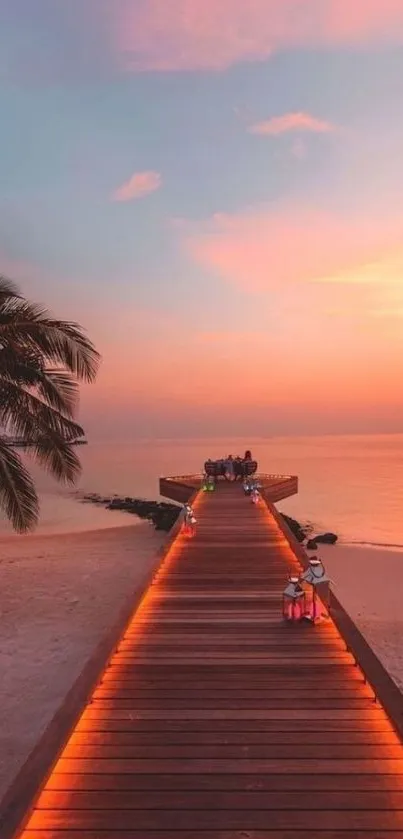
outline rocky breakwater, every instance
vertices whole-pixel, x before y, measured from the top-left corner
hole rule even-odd
[[[175,504],[121,496],[104,497],[93,492],[80,497],[82,501],[104,506],[108,510],[126,512],[151,522],[157,530],[168,532],[176,522],[183,507]],[[283,513],[279,513],[301,545],[306,542],[306,549],[317,549],[317,543],[330,544],[335,544],[338,537],[334,534],[326,534],[312,538],[312,526],[300,524],[297,520]]]
[[[296,520],[288,516],[281,512],[280,515],[298,541],[302,544],[308,536],[310,530],[308,526],[304,527]]]
[[[315,536],[312,535],[313,530],[311,525],[302,525],[294,519],[282,513],[280,513],[283,519],[299,542],[302,544],[307,540],[305,546],[307,550],[317,550],[320,544],[335,545],[338,540],[338,536],[333,533],[326,533]]]
[[[325,533],[310,538],[307,543],[306,548],[309,550],[317,550],[319,544],[330,545],[335,545],[338,540],[338,536],[333,533]]]
[[[101,496],[92,492],[82,497],[83,501],[100,505],[111,511],[122,511],[136,516],[153,524],[156,530],[168,532],[176,522],[181,511],[181,507],[174,504],[127,497],[114,496],[109,498]]]

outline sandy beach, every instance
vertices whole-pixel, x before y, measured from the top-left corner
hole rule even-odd
[[[58,709],[70,688],[104,635],[115,622],[130,593],[140,586],[155,561],[156,553],[167,535],[155,532],[148,523],[115,528],[63,535],[0,538],[0,800]]]
[[[318,551],[334,584],[333,588],[336,595],[356,624],[399,687],[403,692],[403,614],[402,603],[403,581],[403,552],[362,547],[351,547],[340,544],[333,547],[322,545]]]

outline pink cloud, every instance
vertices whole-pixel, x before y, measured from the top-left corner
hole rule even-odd
[[[113,195],[113,200],[120,202],[125,202],[144,197],[160,188],[162,184],[162,178],[159,173],[151,171],[137,172],[126,182],[115,191]]]
[[[220,70],[238,62],[264,60],[274,52],[292,48],[327,48],[384,43],[403,43],[403,0],[248,0],[139,0],[135,3],[130,0],[112,0],[103,8],[108,10],[110,35],[126,69],[136,71],[166,71],[207,69]]]
[[[383,257],[394,249],[403,236],[403,224],[385,217],[369,218],[361,216],[349,217],[307,207],[284,207],[278,210],[262,209],[236,215],[217,214],[199,229],[192,227],[177,228],[191,257],[204,267],[229,282],[252,292],[281,289],[286,285],[329,280],[349,285],[369,281],[368,265],[382,262]]]
[[[285,133],[296,132],[328,133],[334,131],[335,127],[332,123],[316,118],[309,114],[301,112],[294,112],[285,114],[281,116],[273,117],[267,120],[254,124],[249,128],[249,132],[256,135],[277,136]]]

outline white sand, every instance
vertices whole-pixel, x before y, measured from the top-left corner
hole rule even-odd
[[[378,549],[350,547],[341,544],[334,547],[322,546],[317,552],[321,557],[332,580],[334,592],[401,690],[403,690],[403,552]]]
[[[167,535],[158,533],[147,522],[134,526],[60,536],[35,536],[0,540],[0,799],[25,761],[103,636],[116,621],[131,591],[140,586],[156,559],[156,552]]]

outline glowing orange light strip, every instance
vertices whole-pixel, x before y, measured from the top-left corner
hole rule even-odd
[[[139,603],[122,636],[122,641],[128,631],[136,630],[134,635],[143,636],[147,626],[151,620],[152,610],[151,606],[155,598],[155,584],[159,588],[173,562],[179,558],[184,545],[188,543],[188,539],[184,537],[180,530],[167,551],[148,588]],[[92,698],[84,709],[70,734],[66,743],[60,754],[56,759],[50,773],[44,782],[41,790],[34,804],[28,820],[18,835],[19,839],[23,839],[27,831],[46,829],[46,811],[36,809],[40,804],[42,794],[46,792],[48,786],[52,787],[52,778],[57,772],[58,766],[71,745],[72,739],[79,729],[91,705]],[[204,499],[204,495],[200,490],[192,503],[193,510],[199,509]],[[105,670],[117,654],[115,650],[102,673],[94,692],[99,690]],[[147,607],[147,620],[142,620]],[[43,827],[41,823],[41,816],[43,812]]]
[[[163,582],[172,566],[181,557],[184,546],[188,544],[188,539],[180,532],[171,544],[156,573],[153,582],[148,588],[133,615],[126,630],[130,632],[132,640],[143,635],[147,626],[151,622],[155,604],[160,601],[160,596],[163,589]],[[283,557],[288,571],[294,569],[300,571],[301,564],[269,508],[264,505],[259,511],[266,521],[271,534],[275,531],[279,537],[277,547]],[[73,738],[79,729],[80,723],[87,713],[93,720],[97,718],[97,710],[91,710],[91,701],[83,711],[79,721],[70,735],[67,743],[61,755],[56,762],[44,788],[57,789],[57,779],[52,784],[52,779],[58,774],[57,769],[59,762],[70,746]],[[396,748],[400,743],[385,712],[378,706],[372,711],[363,711],[361,716],[369,722],[372,718],[375,727],[380,720],[388,725],[388,732],[393,740],[391,748],[391,756],[395,756]],[[46,830],[46,812],[41,810],[35,810],[25,828],[20,834],[23,839],[25,831],[32,830]],[[200,491],[192,505],[194,510],[200,511],[206,502],[206,496]],[[327,624],[332,626],[340,643],[343,639],[331,619]],[[340,661],[351,661],[351,655],[346,652],[345,657],[340,657]],[[107,716],[108,710],[99,710],[100,718]],[[65,802],[68,806],[68,793]],[[113,664],[113,655],[109,661]],[[363,680],[363,691],[366,690]],[[40,796],[37,804],[40,805]],[[124,632],[122,639],[126,636]]]

